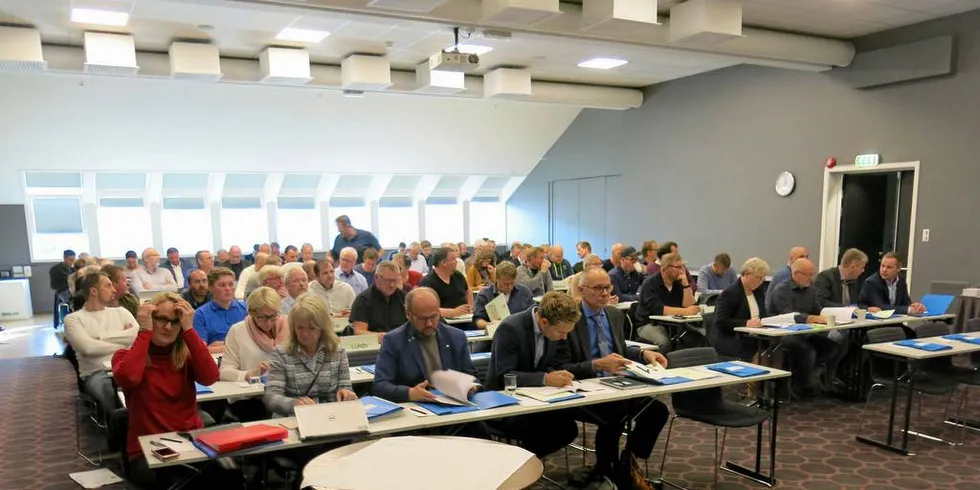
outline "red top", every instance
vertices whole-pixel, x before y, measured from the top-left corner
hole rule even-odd
[[[193,328],[181,333],[190,355],[181,370],[173,370],[169,354],[150,354],[152,332],[141,331],[130,349],[122,349],[114,353],[112,360],[113,377],[125,394],[129,415],[127,442],[127,453],[131,460],[143,455],[138,440],[139,436],[175,431],[183,431],[201,428],[203,424],[197,410],[195,381],[204,385],[214,384],[219,378],[218,368],[207,348]]]
[[[423,279],[423,274],[417,271],[409,270],[408,275],[408,282],[413,288],[418,286],[419,282]]]

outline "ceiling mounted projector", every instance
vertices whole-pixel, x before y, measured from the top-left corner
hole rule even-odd
[[[442,51],[431,56],[429,60],[429,70],[460,72],[466,72],[477,68],[479,64],[479,56],[475,54],[459,53],[461,52],[455,51]]]

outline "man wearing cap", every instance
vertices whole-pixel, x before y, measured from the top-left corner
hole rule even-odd
[[[636,301],[639,299],[639,289],[643,282],[643,276],[635,270],[635,263],[638,258],[638,252],[633,246],[625,246],[621,252],[618,264],[608,273],[613,287],[612,295],[619,298],[619,302]]]

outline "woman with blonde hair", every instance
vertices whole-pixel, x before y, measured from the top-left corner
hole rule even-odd
[[[182,477],[183,473],[174,474],[165,470],[149,471],[138,441],[140,436],[176,431],[188,431],[204,427],[197,408],[195,382],[204,385],[214,384],[219,378],[218,368],[207,347],[193,328],[194,309],[176,293],[160,293],[149,302],[140,306],[137,317],[139,332],[131,348],[118,350],[112,357],[113,378],[126,396],[128,411],[127,453],[130,460],[130,478],[142,488],[166,487],[171,481]]]
[[[472,263],[467,269],[466,274],[466,278],[470,291],[477,291],[484,286],[494,284],[496,280],[495,273],[495,269],[492,263],[492,252],[485,250],[479,250],[476,254]]]
[[[272,352],[269,359],[270,367],[263,399],[267,409],[275,414],[292,415],[295,406],[327,402],[354,400],[358,398],[352,390],[347,353],[339,344],[339,339],[334,332],[329,310],[323,298],[310,294],[304,294],[298,298],[288,317],[289,338],[284,345],[278,346]]]

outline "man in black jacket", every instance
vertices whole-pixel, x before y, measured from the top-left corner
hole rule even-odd
[[[59,326],[59,307],[61,303],[65,303],[69,301],[70,293],[68,285],[68,278],[73,272],[73,264],[76,258],[75,252],[71,249],[63,251],[63,262],[59,263],[51,268],[49,272],[50,285],[51,289],[55,291],[54,300],[53,319],[54,327]]]
[[[618,374],[632,361],[644,364],[658,363],[666,367],[666,359],[655,351],[626,345],[623,328],[625,317],[621,311],[607,304],[612,287],[608,274],[604,270],[597,268],[584,271],[579,286],[582,296],[581,309],[582,315],[572,332],[565,341],[559,342],[556,358],[559,369],[568,370],[577,380]],[[619,441],[625,424],[633,418],[635,424],[626,444],[626,451],[636,458],[645,459],[650,457],[657,438],[668,418],[668,409],[661,401],[649,399],[633,399],[626,401],[605,403],[574,410],[577,419],[598,425],[595,442],[596,464],[587,479],[591,481],[612,476],[613,464],[617,460]]]
[[[879,273],[871,276],[866,279],[862,288],[858,302],[859,306],[869,308],[875,307],[885,310],[893,310],[899,314],[920,315],[925,312],[925,307],[920,303],[911,301],[908,291],[907,282],[900,274],[901,263],[896,254],[889,252],[882,257]]]
[[[860,285],[856,280],[863,274],[869,259],[866,254],[860,250],[852,248],[845,251],[841,258],[841,262],[839,266],[826,269],[820,272],[814,280],[813,286],[818,300],[823,307],[841,307],[856,304],[859,297]],[[876,311],[877,307],[871,310]]]
[[[503,320],[494,335],[488,378],[488,389],[499,390],[504,388],[504,376],[510,374],[517,376],[517,387],[568,386],[574,379],[570,371],[557,369],[556,355],[558,343],[564,340],[580,318],[580,311],[570,295],[552,292],[543,297],[539,306],[535,306],[514,314]],[[577,436],[577,426],[568,411],[556,411],[546,413],[507,418],[499,422],[507,434],[521,441],[523,447],[542,459],[573,441]]]

